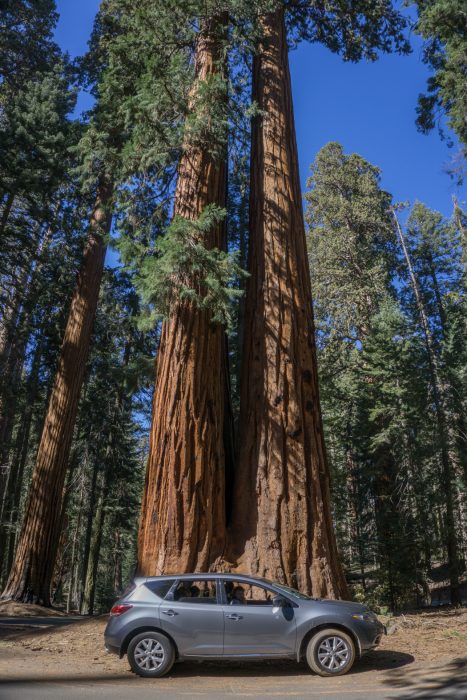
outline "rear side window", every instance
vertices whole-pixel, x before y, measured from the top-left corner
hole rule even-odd
[[[145,582],[144,586],[146,587],[153,593],[163,600],[174,583],[175,579],[168,579],[170,580],[156,581],[149,581]]]
[[[180,581],[174,593],[174,600],[181,603],[200,604],[217,604],[216,584],[216,580],[206,580],[184,580]]]

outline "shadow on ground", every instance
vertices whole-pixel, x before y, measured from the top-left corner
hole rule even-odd
[[[415,668],[402,671],[395,671],[383,680],[384,684],[395,690],[401,687],[405,692],[393,696],[400,700],[431,700],[445,698],[450,700],[454,698],[467,698],[467,658],[459,658],[438,669],[431,670],[428,679],[426,669]]]
[[[172,670],[165,678],[169,680],[195,678],[211,679],[222,678],[227,681],[242,678],[273,678],[314,676],[305,662],[298,664],[292,661],[276,660],[267,660],[259,662],[227,661],[184,662],[175,664]],[[84,674],[72,673],[39,673],[33,668],[30,674],[23,673],[17,677],[11,676],[3,682],[10,684],[47,683],[57,681],[87,683],[126,682],[130,679],[146,683],[147,679],[140,679],[129,670],[126,660],[122,659],[121,674],[113,671]],[[402,667],[413,662],[412,656],[398,652],[382,653],[372,652],[372,658],[365,658],[365,662],[357,662],[350,675],[358,675],[370,671],[384,671]]]

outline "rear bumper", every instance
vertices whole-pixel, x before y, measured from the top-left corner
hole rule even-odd
[[[114,654],[120,656],[120,650],[118,646],[115,646],[111,644],[106,641],[105,644],[105,648],[106,652],[110,654]]]

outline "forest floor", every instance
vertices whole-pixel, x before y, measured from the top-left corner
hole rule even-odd
[[[179,698],[193,696],[209,698],[236,697],[317,697],[326,699],[397,698],[416,700],[436,698],[467,698],[467,610],[447,608],[421,611],[383,619],[389,632],[378,649],[363,657],[348,676],[332,679],[322,679],[310,674],[305,664],[298,665],[292,662],[204,663],[188,662],[175,666],[168,677],[155,681],[137,678],[131,674],[126,660],[105,653],[103,647],[103,633],[108,616],[79,620],[65,626],[50,626],[45,618],[49,612],[40,607],[34,614],[40,616],[41,624],[36,626],[31,606],[16,605],[14,610],[0,604],[0,700],[16,698],[72,698],[111,697],[115,700],[125,699],[136,690],[139,698]],[[12,615],[5,625],[5,615]]]

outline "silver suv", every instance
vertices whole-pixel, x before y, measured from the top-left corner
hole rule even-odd
[[[305,657],[310,669],[322,676],[342,675],[350,670],[356,658],[378,645],[385,628],[368,608],[358,603],[311,598],[291,588],[263,579],[240,575],[199,574],[137,578],[112,609],[105,633],[106,650],[122,657],[126,653],[132,670],[140,676],[159,677],[167,674],[176,660],[193,659],[234,659],[289,658],[299,661]]]

